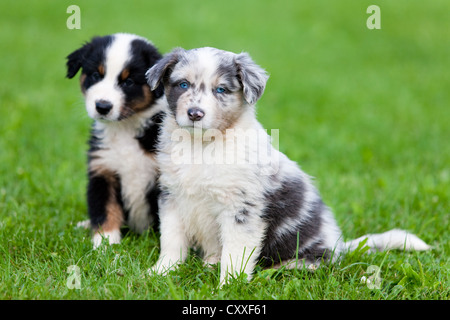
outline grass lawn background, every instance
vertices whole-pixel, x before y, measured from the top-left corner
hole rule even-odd
[[[447,0],[419,1],[270,1],[266,0],[190,1],[19,1],[1,0],[0,8],[0,299],[449,299],[450,125],[450,4]],[[65,80],[65,57],[94,35],[103,35],[117,32],[131,32],[147,37],[164,53],[178,46],[188,48],[211,46],[236,52],[246,51],[271,74],[264,96],[258,103],[258,118],[267,129],[280,129],[280,150],[299,163],[306,172],[313,175],[325,201],[333,210],[346,238],[351,239],[370,232],[381,232],[397,227],[416,233],[435,249],[422,253],[388,252],[366,255],[359,251],[347,256],[340,265],[325,266],[313,272],[302,270],[257,270],[250,284],[238,279],[218,291],[219,268],[205,269],[195,255],[168,277],[146,277],[145,272],[157,259],[160,249],[157,234],[150,232],[142,237],[129,232],[121,244],[93,252],[88,231],[75,228],[75,223],[87,217],[85,200],[87,139],[91,121],[87,116],[77,80]],[[360,281],[371,264],[380,267],[381,287],[373,290]],[[366,7],[375,3],[381,7],[381,30],[368,30]],[[81,30],[68,30],[66,7],[75,3],[81,8]],[[71,264],[80,267],[81,289],[70,290],[66,285]]]

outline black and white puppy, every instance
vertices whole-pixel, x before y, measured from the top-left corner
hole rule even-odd
[[[160,181],[161,187],[160,212],[161,250],[160,257],[150,272],[164,273],[173,268],[187,257],[189,247],[196,246],[202,249],[205,263],[221,263],[220,283],[224,283],[230,275],[243,272],[250,278],[255,265],[259,262],[266,266],[280,263],[287,264],[316,265],[324,259],[335,260],[342,252],[356,247],[360,241],[368,237],[368,245],[381,249],[398,248],[424,250],[430,248],[422,240],[402,230],[393,230],[383,234],[366,236],[349,242],[343,242],[341,232],[330,210],[323,202],[311,179],[292,161],[271,146],[271,138],[256,119],[254,105],[263,93],[268,77],[265,71],[253,62],[247,53],[236,54],[212,48],[201,48],[190,50],[176,49],[167,55],[148,71],[147,76],[150,87],[155,90],[162,83],[165,89],[169,110],[161,131],[158,159],[161,172]]]
[[[151,91],[145,78],[145,72],[162,57],[156,48],[147,40],[136,35],[119,33],[117,34],[94,38],[67,57],[67,78],[73,78],[81,68],[80,83],[88,115],[94,120],[89,144],[88,159],[88,181],[87,199],[90,224],[94,231],[93,240],[94,248],[98,247],[104,238],[108,238],[110,244],[119,243],[121,239],[120,227],[125,223],[132,229],[138,232],[144,231],[157,220],[157,198],[159,191],[157,184],[158,169],[155,158],[157,136],[164,113],[159,98],[163,96],[163,87],[156,87]]]

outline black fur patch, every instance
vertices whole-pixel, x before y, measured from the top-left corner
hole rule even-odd
[[[122,86],[126,99],[126,103],[132,103],[135,98],[138,97],[143,96],[142,86],[147,84],[145,74],[147,70],[163,57],[151,44],[139,39],[131,41],[131,53],[132,51],[131,59],[125,68],[129,70],[129,78],[133,80],[134,85],[130,86]],[[159,85],[153,92],[154,100],[162,96],[164,92],[163,86]]]
[[[98,131],[94,129],[94,125],[92,125],[91,129],[91,133],[90,138],[88,142],[89,147],[88,154],[88,161],[89,163],[92,159],[92,154],[96,151],[100,149],[101,149],[101,139],[98,137],[99,133]]]
[[[107,217],[106,206],[109,201],[111,201],[111,198],[115,198],[123,212],[123,204],[121,198],[121,194],[120,181],[116,175],[114,183],[106,177],[89,172],[87,193],[88,213],[90,217],[92,229],[96,229],[104,223]],[[126,218],[126,214],[124,212],[124,218]],[[110,191],[114,192],[112,195]],[[115,185],[111,185],[112,182]]]
[[[160,215],[156,214],[159,210],[158,204],[158,200],[161,193],[161,189],[159,185],[160,184],[156,184],[147,192],[146,196],[147,202],[148,202],[150,206],[149,215],[153,217],[153,221],[152,226],[156,231],[159,227],[159,216]]]
[[[305,201],[304,197],[305,189],[304,183],[299,179],[283,181],[281,187],[271,193],[265,194],[266,202],[266,206],[263,212],[263,218],[268,224],[265,240],[260,257],[265,265],[290,259],[295,258],[297,254],[297,246],[299,250],[299,259],[306,258],[315,248],[304,248],[305,244],[312,238],[317,235],[320,230],[321,222],[321,214],[325,207],[319,196],[314,203],[308,204],[309,210],[301,216],[301,212],[305,206]],[[287,222],[286,221],[294,221],[291,228],[286,228],[282,233],[277,229]]]
[[[165,113],[163,112],[159,112],[150,119],[148,127],[145,130],[142,135],[136,137],[141,147],[147,152],[153,153],[157,151],[157,147],[159,131],[163,121]]]

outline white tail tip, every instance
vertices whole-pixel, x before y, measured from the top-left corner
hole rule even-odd
[[[418,237],[415,235],[403,230],[397,229],[392,230],[378,234],[369,234],[347,242],[345,242],[345,247],[350,251],[354,250],[358,247],[359,243],[367,239],[366,245],[373,248],[383,251],[384,250],[395,249],[411,251],[422,251],[431,249],[431,247]]]

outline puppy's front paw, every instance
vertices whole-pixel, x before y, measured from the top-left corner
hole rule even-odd
[[[212,255],[205,257],[203,260],[204,265],[208,267],[211,267],[216,264],[220,261],[220,256],[215,255]]]
[[[91,228],[91,223],[90,219],[86,219],[88,220],[79,221],[76,225],[77,229],[78,228],[88,229]]]
[[[103,233],[98,232],[94,235],[92,240],[93,244],[93,248],[96,249],[100,247],[102,243],[103,239],[105,239],[108,241],[109,245],[115,244],[119,244],[121,240],[121,235],[120,230],[112,230],[114,231],[106,232],[101,232]]]
[[[172,261],[169,259],[159,259],[156,263],[155,265],[148,269],[148,273],[150,276],[153,275],[157,274],[162,275],[167,275],[168,272],[174,270],[178,267],[179,261],[180,260]]]

